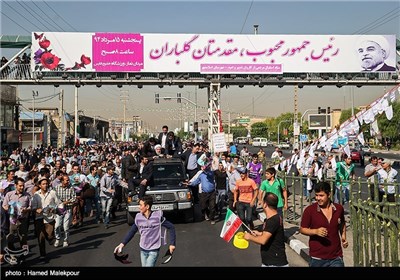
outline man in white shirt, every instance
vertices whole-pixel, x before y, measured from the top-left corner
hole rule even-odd
[[[158,139],[159,144],[165,149],[166,147],[166,143],[168,131],[168,126],[164,125],[162,128],[162,132],[159,134]]]
[[[378,176],[379,188],[379,202],[383,201],[383,197],[386,193],[388,203],[389,202],[395,202],[395,184],[396,186],[397,184],[397,178],[398,172],[394,169],[392,168],[393,162],[392,160],[384,159],[382,163],[382,168],[377,172]]]

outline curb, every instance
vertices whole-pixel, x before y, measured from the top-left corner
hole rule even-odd
[[[309,247],[307,246],[302,242],[297,239],[293,236],[287,236],[285,233],[285,241],[290,247],[293,250],[299,255],[308,263],[310,262],[309,249]]]

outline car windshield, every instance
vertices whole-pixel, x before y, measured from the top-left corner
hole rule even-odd
[[[172,178],[182,178],[183,176],[183,174],[182,165],[164,165],[160,166],[155,166],[153,170],[153,173],[154,179],[163,178],[163,179]]]

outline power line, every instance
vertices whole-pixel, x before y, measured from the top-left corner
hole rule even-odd
[[[17,22],[15,21],[7,15],[1,11],[2,14],[4,14],[2,15],[6,17],[20,27],[28,33],[30,33],[32,32],[26,29]]]
[[[394,9],[380,17],[372,22],[368,24],[362,28],[354,32],[353,34],[364,34],[382,25],[384,23],[379,23],[379,21],[385,20],[389,17],[393,17],[393,16],[395,17],[389,20],[392,20],[399,16],[400,7],[398,7]],[[375,25],[377,24],[380,24],[377,26]],[[383,22],[386,23],[386,22],[387,21]],[[397,16],[396,14],[397,12]],[[392,14],[393,13],[395,14]]]
[[[251,2],[251,3],[246,16],[242,27],[240,33],[241,35],[242,33],[248,18],[250,12],[253,4],[254,0]]]
[[[51,20],[60,30],[65,31],[62,27],[61,27],[45,13],[33,0],[30,1],[38,8],[36,9],[38,9],[43,13],[44,17],[42,17],[37,13],[36,13],[33,8],[32,11],[40,17],[47,23],[52,26],[56,31],[58,29],[53,27],[55,26],[53,25],[45,19],[47,18],[51,19]]]
[[[400,14],[396,15],[395,15],[390,18],[389,18],[383,22],[378,25],[375,26],[364,32],[365,33],[369,32],[389,22],[399,17]]]
[[[27,18],[27,17],[22,15],[10,5],[6,2],[2,2],[9,6],[12,10],[20,16],[22,17],[32,25],[39,30],[42,29],[40,28],[28,19]],[[28,31],[29,33],[31,32],[29,31]]]
[[[56,15],[63,21],[74,31],[78,32],[78,30],[77,30],[73,27],[66,21],[65,21],[63,17],[56,12],[47,2],[43,0],[43,1]]]
[[[40,19],[39,19],[34,15],[33,15],[29,9],[28,9],[17,0],[15,1],[26,11],[36,20],[45,28],[46,28],[46,25],[42,23]]]
[[[58,93],[56,94],[42,97],[38,97],[34,99],[36,100],[39,100],[46,99],[46,98],[58,96]],[[22,102],[29,102],[33,100],[33,98],[31,99],[20,99],[19,97],[19,101]]]

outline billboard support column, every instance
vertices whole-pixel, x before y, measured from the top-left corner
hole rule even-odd
[[[78,87],[75,86],[75,111],[74,128],[74,145],[76,145],[78,140],[78,126],[79,122],[78,111]]]
[[[209,88],[208,89],[208,98],[209,102],[208,107],[208,135],[209,147],[212,148],[213,146],[212,139],[212,135],[220,132],[220,121],[218,112],[220,111],[220,83],[211,83]]]

